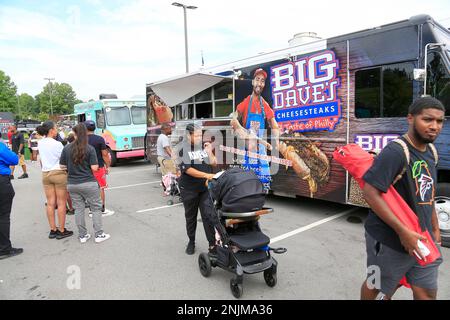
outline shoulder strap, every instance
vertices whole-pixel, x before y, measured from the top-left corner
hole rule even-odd
[[[438,154],[435,146],[433,145],[435,144],[429,143],[428,145],[430,148],[434,156],[435,162],[435,166],[437,166],[438,162]]]
[[[394,179],[393,185],[397,183],[402,177],[406,171],[408,166],[409,166],[410,160],[410,154],[409,149],[406,143],[401,139],[397,138],[398,139],[392,140],[392,141],[400,145],[402,148],[404,152],[406,159],[406,164],[399,175]]]

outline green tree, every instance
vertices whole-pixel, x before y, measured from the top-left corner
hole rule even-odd
[[[76,98],[76,94],[70,85],[65,83],[58,84],[60,83],[54,82],[56,83],[49,83],[44,87],[42,92],[36,96],[36,102],[39,107],[40,112],[49,115],[53,113],[55,115],[69,114],[73,113],[74,107],[75,104],[81,102]]]
[[[17,88],[15,84],[11,81],[10,77],[5,74],[1,69],[0,72],[0,112],[11,112],[15,113],[17,110]]]
[[[19,97],[20,114],[21,118],[35,117],[39,112],[39,108],[36,103],[35,99],[33,97],[26,93],[22,93]]]

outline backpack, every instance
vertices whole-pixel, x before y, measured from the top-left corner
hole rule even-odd
[[[210,192],[213,199],[219,209],[226,212],[234,212],[238,213],[256,211],[262,209],[264,205],[266,192],[265,194],[263,186],[257,175],[251,170],[247,171],[236,167],[235,168],[231,168],[226,171],[216,179],[213,179],[210,184]]]
[[[410,154],[408,146],[405,141],[399,138],[392,140],[395,143],[399,144],[402,148],[404,152],[407,162],[406,164],[399,175],[394,179],[393,185],[397,183],[402,177],[405,173],[410,163]],[[433,154],[435,161],[435,166],[437,166],[438,162],[438,154],[435,146],[431,143],[428,144]]]

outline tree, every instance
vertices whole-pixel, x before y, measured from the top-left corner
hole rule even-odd
[[[69,114],[73,113],[75,104],[81,102],[81,101],[76,98],[76,94],[70,85],[65,83],[58,84],[60,83],[54,82],[56,83],[49,83],[44,87],[42,92],[36,96],[36,102],[39,107],[40,112],[44,113],[49,115],[53,113],[55,115]]]
[[[15,113],[17,110],[17,88],[15,84],[11,81],[10,77],[5,74],[1,69],[0,72],[0,112],[11,112]]]
[[[19,97],[20,115],[21,118],[35,117],[39,112],[39,108],[36,103],[35,99],[33,97],[26,93],[22,93]]]

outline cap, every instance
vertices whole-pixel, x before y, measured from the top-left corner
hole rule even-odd
[[[258,74],[262,74],[266,80],[267,78],[267,74],[265,70],[261,68],[259,68],[255,70],[253,78],[255,78]]]
[[[94,121],[90,120],[88,120],[84,122],[85,126],[86,126],[87,130],[92,131],[94,131],[96,129],[96,125]]]

